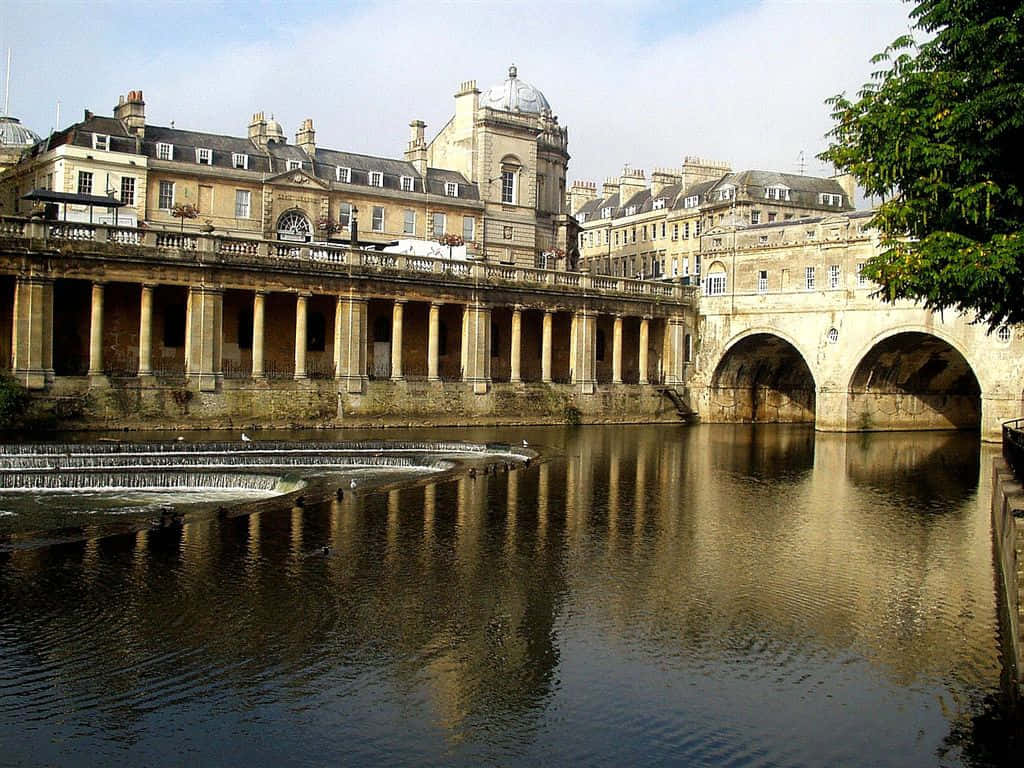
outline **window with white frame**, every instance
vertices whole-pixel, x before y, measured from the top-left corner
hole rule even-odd
[[[433,236],[436,238],[445,234],[446,230],[446,217],[445,213],[435,212],[432,215]]]
[[[174,182],[163,180],[159,182],[158,195],[158,208],[164,210],[170,210],[174,204]]]
[[[336,169],[336,181],[346,183],[351,183],[351,168],[338,166]]]
[[[867,276],[865,272],[865,268],[866,264],[863,262],[857,264],[857,283],[858,287],[866,287],[868,284],[868,280]]]
[[[505,204],[515,204],[516,200],[516,179],[517,175],[514,169],[507,168],[502,170],[501,175],[501,202]]]
[[[776,200],[790,200],[790,189],[782,185],[765,186],[765,198]]]
[[[679,225],[674,223],[672,230],[672,240],[677,242],[679,235]]]
[[[627,207],[625,213],[626,216],[630,216],[635,215],[636,211],[636,207],[637,206],[633,205]]]
[[[665,208],[666,201],[665,198],[658,198],[653,201],[652,206],[652,210],[660,210]]]
[[[383,232],[384,230],[385,210],[383,206],[373,206],[372,210],[371,227],[372,231],[377,232]]]
[[[352,212],[352,205],[349,203],[341,203],[339,206],[339,224],[342,229],[349,229],[351,224]]]
[[[601,218],[611,218],[613,209],[612,207],[602,207]]]
[[[726,275],[724,271],[713,273],[708,275],[705,282],[705,295],[711,296],[724,295],[726,292]]]
[[[720,200],[730,200],[734,198],[735,194],[735,188],[731,186],[724,186],[718,190],[717,199]]]
[[[414,181],[413,177],[407,176],[400,176],[400,186],[401,190],[406,192],[410,192],[414,191]]]
[[[404,212],[403,231],[404,234],[413,235],[415,234],[416,214],[414,210],[410,209],[406,209]]]
[[[290,171],[302,169],[303,165],[302,161],[290,159],[286,161],[286,167],[287,171]]]
[[[173,160],[173,144],[164,142],[157,142],[156,147],[157,155],[157,159],[162,160]]]
[[[196,162],[200,164],[212,165],[212,158],[213,154],[210,148],[197,147],[195,151],[196,153]]]
[[[235,203],[235,217],[241,219],[246,219],[250,218],[251,210],[251,192],[248,190],[236,190]]]
[[[245,153],[232,153],[232,167],[238,169],[248,169],[248,155]]]
[[[756,210],[751,212],[751,224],[754,225],[759,224],[761,219],[761,212]]]
[[[135,206],[135,186],[136,178],[124,175],[121,179],[121,202],[128,206]]]
[[[661,229],[660,236],[663,240],[666,236],[666,223],[662,221],[661,225]]]
[[[694,257],[694,275],[699,277],[701,273],[702,259],[701,254],[697,253]]]
[[[384,176],[383,172],[377,171],[371,171],[368,175],[368,182],[370,186],[383,187]]]
[[[805,290],[814,290],[815,286],[815,267],[809,266],[805,268]]]
[[[77,193],[80,195],[91,195],[93,190],[93,173],[88,171],[79,171],[78,174]]]
[[[110,135],[98,134],[94,133],[92,136],[93,142],[93,149],[107,151],[110,149]]]
[[[696,208],[699,204],[699,195],[691,195],[684,198],[684,208]]]
[[[758,293],[766,293],[768,289],[768,274],[767,270],[759,270],[757,287]]]
[[[585,223],[587,219],[587,214],[582,212],[581,212],[577,214],[577,216],[578,222],[581,224]]]
[[[469,216],[463,216],[463,232],[462,234],[464,242],[469,243],[475,240],[475,217]]]
[[[445,182],[445,196],[458,197],[459,191],[459,187],[458,183],[452,182]]]
[[[839,194],[821,193],[819,196],[819,204],[827,206],[841,206],[843,197]]]
[[[840,285],[840,267],[836,264],[828,266],[829,284],[830,289],[837,289]]]

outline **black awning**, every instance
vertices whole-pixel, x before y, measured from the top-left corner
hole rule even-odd
[[[34,201],[112,208],[128,207],[126,204],[112,197],[67,193],[41,189],[37,189],[25,195],[20,199]]]

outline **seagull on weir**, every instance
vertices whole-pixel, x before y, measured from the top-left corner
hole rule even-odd
[[[522,446],[525,447],[523,448],[528,447],[528,441],[525,439],[522,440]]]
[[[357,486],[357,483],[355,479],[351,479],[349,487],[354,490]]]
[[[241,441],[244,443],[250,443],[253,441],[252,440],[246,433],[242,432],[241,435]]]
[[[176,439],[177,442],[181,442],[184,441],[184,437],[179,435]]]

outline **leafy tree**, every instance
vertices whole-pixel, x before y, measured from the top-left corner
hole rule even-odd
[[[880,233],[884,249],[865,266],[866,274],[880,285],[883,299],[918,299],[931,309],[955,308],[969,313],[993,327],[1005,322],[1024,322],[1024,3],[1001,0],[918,0],[910,15],[926,41],[919,43],[910,35],[900,37],[871,61],[885,64],[851,101],[843,93],[829,100],[836,125],[830,133],[830,147],[819,157],[852,174],[869,195],[883,199],[872,221]]]

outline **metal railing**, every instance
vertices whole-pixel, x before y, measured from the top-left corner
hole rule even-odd
[[[1012,469],[1017,480],[1024,483],[1024,417],[1002,423],[1002,451],[1005,459]]]

